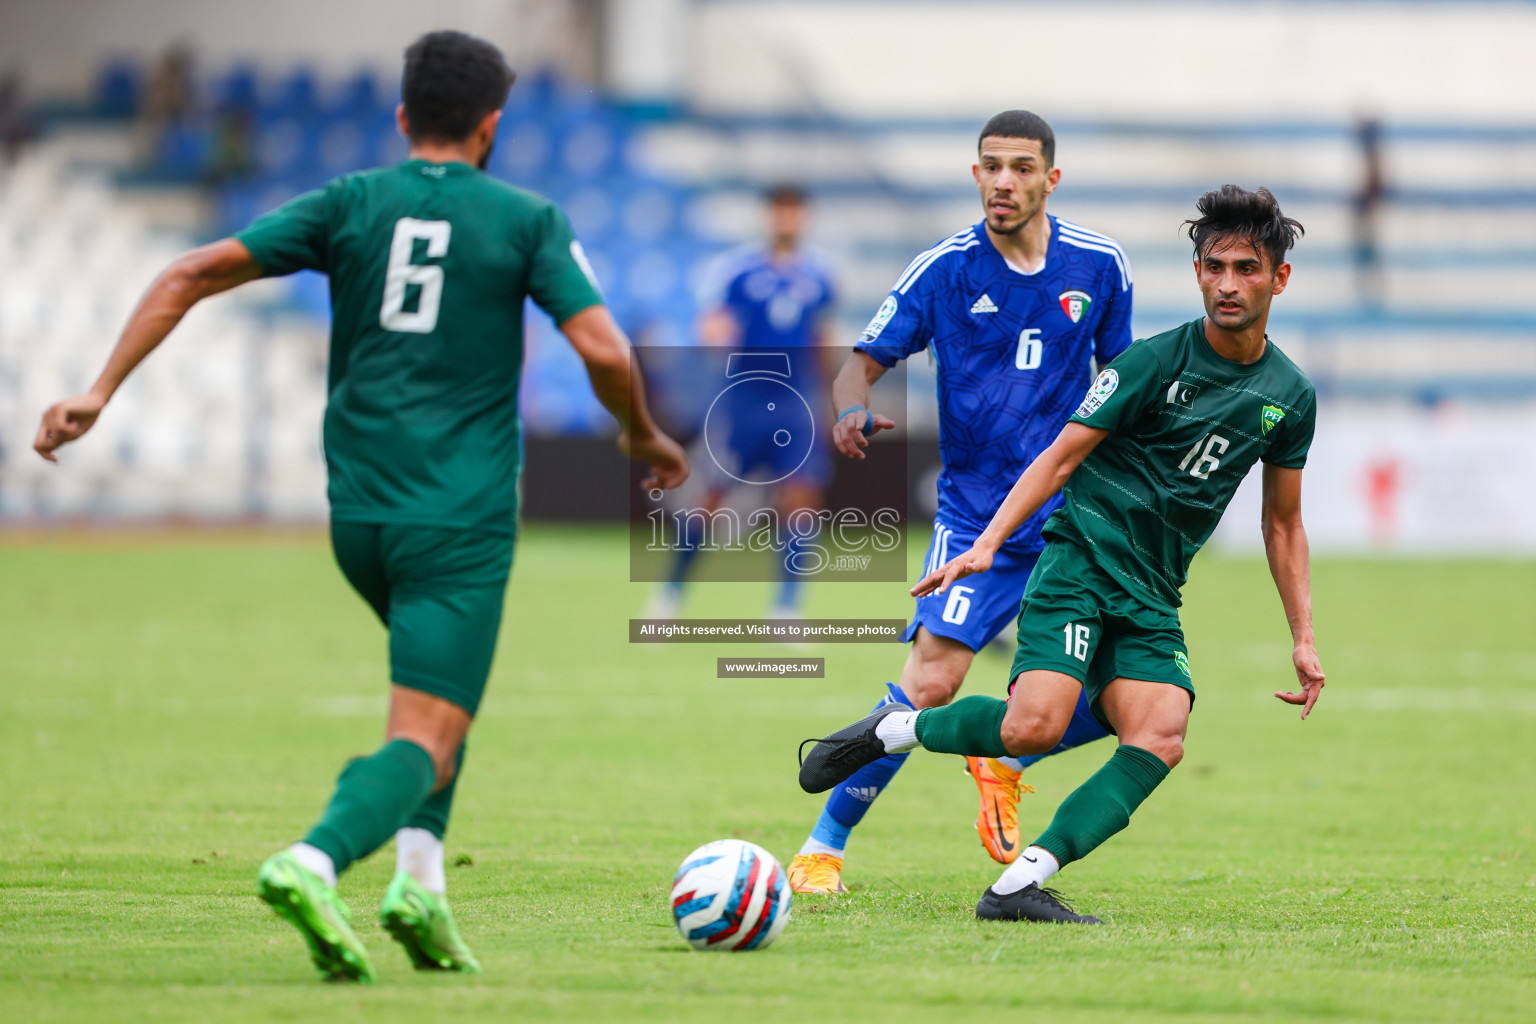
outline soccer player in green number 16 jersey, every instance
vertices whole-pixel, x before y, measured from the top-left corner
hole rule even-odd
[[[1049,826],[983,895],[975,911],[980,918],[1099,923],[1075,912],[1045,883],[1060,867],[1081,858],[1128,824],[1132,813],[1180,760],[1195,687],[1177,610],[1191,559],[1210,536],[1238,486],[1256,461],[1263,461],[1262,527],[1270,566],[1290,626],[1299,691],[1274,695],[1310,713],[1324,683],[1312,632],[1308,550],[1300,509],[1301,475],[1314,430],[1315,392],[1305,375],[1264,334],[1271,302],[1285,288],[1291,269],[1284,256],[1301,230],[1264,188],[1253,193],[1229,184],[1200,198],[1198,219],[1188,222],[1206,317],[1130,346],[1104,369],[1056,441],[1026,469],[973,547],[919,581],[913,595],[942,592],[961,577],[987,571],[1001,542],[1059,489],[1065,502],[1043,528],[1048,545],[1022,599],[1009,701],[979,696],[916,712],[892,704],[818,742],[800,767],[801,787],[819,793],[881,756],[917,748],[974,756],[1033,755],[1057,745],[1083,690],[1096,717],[1120,739],[1112,759],[1062,802]]]
[[[344,575],[388,627],[392,691],[384,746],[344,767],[325,812],[306,836],[261,866],[258,893],[301,932],[323,977],[372,981],[376,972],[335,891],[336,875],[395,836],[399,868],[383,899],[380,920],[418,968],[479,971],[448,910],[442,844],[467,735],[491,666],[516,532],[521,443],[517,403],[526,297],[550,314],[585,362],[595,393],[620,423],[622,445],[652,467],[647,486],[676,487],[689,472],[681,448],[657,429],[646,408],[642,381],[631,373],[628,342],[605,308],[584,255],[560,209],[538,196],[496,182],[482,174],[514,75],[495,46],[460,33],[435,31],[407,49],[398,122],[411,144],[410,158],[398,166],[344,176],[266,215],[238,235],[183,255],[156,280],[132,316],[95,387],[46,411],[34,448],[45,458],[89,429],[119,385],[198,300],[261,277],[312,269],[329,275],[333,320],[324,436],[334,553]]]

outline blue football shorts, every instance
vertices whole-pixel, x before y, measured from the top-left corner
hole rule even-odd
[[[931,594],[917,600],[915,614],[906,631],[904,640],[910,643],[920,625],[931,634],[955,640],[978,652],[1017,618],[1030,576],[1040,556],[1040,552],[1018,552],[1005,546],[996,553],[990,571],[962,579],[942,594]],[[925,576],[972,546],[978,534],[953,529],[936,519],[923,571]]]
[[[780,406],[776,411],[759,410],[742,403],[725,406],[719,411],[724,427],[712,441],[724,440],[723,444],[709,446],[699,468],[712,490],[728,490],[742,482],[754,484],[793,483],[825,488],[833,475],[829,425],[812,419],[805,406],[794,399],[798,411],[792,419],[781,421],[776,418],[784,413],[784,402],[767,403]]]

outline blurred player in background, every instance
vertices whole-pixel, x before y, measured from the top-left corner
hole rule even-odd
[[[518,397],[526,297],[549,313],[582,358],[598,398],[619,422],[627,451],[652,465],[651,486],[674,487],[688,475],[684,453],[651,422],[641,381],[630,373],[629,343],[609,314],[563,212],[541,197],[495,182],[482,173],[515,75],[495,46],[459,32],[433,32],[407,49],[398,124],[410,142],[409,159],[395,167],[346,175],[265,215],[240,234],[185,254],[158,277],[136,308],[95,387],[47,410],[34,447],[45,458],[88,431],[125,378],[199,300],[259,278],[310,269],[329,274],[333,318],[328,405],[324,422],[333,548],[342,572],[388,628],[392,688],[385,743],[375,753],[349,761],[321,818],[303,838],[261,865],[259,895],[300,931],[323,978],[372,981],[376,972],[335,889],[338,874],[395,837],[398,869],[381,905],[380,920],[418,968],[476,972],[480,967],[458,933],[447,904],[442,845],[468,732],[491,668],[516,532],[521,453]]]
[[[1263,461],[1261,527],[1271,572],[1293,637],[1293,667],[1300,689],[1273,695],[1310,713],[1324,684],[1313,633],[1308,543],[1301,515],[1301,478],[1315,430],[1316,394],[1310,380],[1265,334],[1271,303],[1287,286],[1291,267],[1285,256],[1303,230],[1266,190],[1226,185],[1199,198],[1197,218],[1187,222],[1206,316],[1134,345],[1103,371],[1058,436],[1021,474],[977,540],[931,570],[912,591],[914,596],[954,594],[960,579],[982,579],[1000,567],[1008,539],[1046,507],[1057,508],[1044,529],[1048,541],[1020,611],[1008,701],[975,694],[951,705],[915,711],[888,705],[817,743],[801,767],[800,782],[808,792],[822,792],[865,765],[911,749],[997,757],[1048,751],[1061,742],[1086,695],[1095,717],[1115,732],[1120,743],[1108,762],[1061,803],[1048,827],[981,897],[975,912],[982,919],[1099,924],[1097,917],[1078,914],[1046,883],[1062,866],[1081,859],[1128,825],[1132,814],[1180,761],[1195,691],[1178,609],[1192,559],[1213,533],[1233,495],[1256,462]]]
[[[767,239],[722,254],[709,269],[701,298],[700,341],[707,345],[754,353],[783,353],[789,359],[790,385],[801,394],[818,423],[829,405],[826,348],[836,291],[828,266],[803,244],[808,210],[804,189],[783,183],[767,191]],[[699,474],[707,488],[705,506],[712,512],[741,481],[773,480],[781,522],[797,509],[820,510],[832,471],[830,445],[819,431],[808,455],[793,445],[775,443],[773,429],[743,403],[733,403],[725,410],[731,419],[726,452],[695,454]],[[675,618],[690,567],[699,552],[699,538],[690,533],[677,548],[668,581],[654,590],[647,611],[647,618]],[[778,558],[780,580],[768,617],[796,618],[800,611],[801,579],[793,569],[798,538],[793,537]]]
[[[1131,343],[1132,270],[1120,245],[1103,235],[1047,214],[1044,205],[1060,180],[1053,129],[1034,113],[1015,109],[994,116],[980,132],[975,177],[986,218],[919,255],[902,274],[834,380],[835,446],[846,455],[862,459],[867,435],[895,423],[866,409],[873,383],[898,361],[928,348],[937,366],[943,468],[938,481],[938,508],[925,572],[972,545],[1020,472],[1054,439],[1090,385],[1092,364],[1105,365]],[[978,651],[1018,614],[1025,587],[1044,546],[1039,529],[1059,503],[1053,500],[1009,533],[989,574],[970,585],[920,599],[905,638],[912,645],[898,685],[889,684],[882,702],[920,710],[951,702]],[[841,873],[848,836],[906,759],[897,753],[862,768],[835,789],[788,873],[795,892],[842,892]],[[1006,865],[1020,854],[1017,809],[1023,768],[1044,756],[1108,735],[1083,703],[1056,748],[1033,757],[969,757],[965,763],[982,797],[975,828],[990,856]]]

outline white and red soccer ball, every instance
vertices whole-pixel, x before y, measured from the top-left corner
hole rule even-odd
[[[791,894],[785,871],[771,854],[754,844],[740,840],[728,839],[707,843],[687,855],[675,877],[671,893],[672,915],[680,933],[695,949],[741,951],[766,948],[783,931],[790,914]]]

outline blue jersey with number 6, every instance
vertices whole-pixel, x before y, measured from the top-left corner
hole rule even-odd
[[[965,535],[982,531],[1020,474],[1055,438],[1083,398],[1091,381],[1091,360],[1105,365],[1131,343],[1132,276],[1128,258],[1115,240],[1051,216],[1051,236],[1043,265],[1028,274],[1006,261],[991,242],[982,222],[958,233],[918,256],[905,270],[855,346],[885,367],[927,348],[937,364],[942,469],[938,484],[938,521]],[[1061,500],[1048,501],[1007,543],[1020,553],[1042,551],[1041,527]]]

